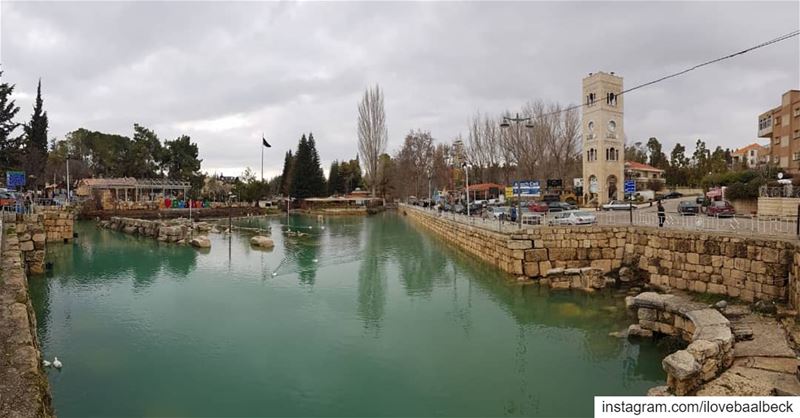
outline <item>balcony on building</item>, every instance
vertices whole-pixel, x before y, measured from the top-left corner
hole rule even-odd
[[[773,130],[773,122],[771,113],[766,113],[768,114],[763,114],[759,116],[758,129],[758,137],[771,137]]]

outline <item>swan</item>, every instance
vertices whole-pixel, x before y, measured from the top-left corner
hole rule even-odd
[[[42,363],[44,367],[51,367],[52,363],[49,361],[45,359],[43,359]]]
[[[316,259],[313,259],[313,262],[316,263],[318,262],[318,259],[314,258]]]
[[[53,367],[59,369],[62,367],[62,363],[59,361],[57,357],[55,357],[53,362],[52,363]]]

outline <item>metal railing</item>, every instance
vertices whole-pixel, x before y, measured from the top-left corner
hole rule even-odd
[[[800,198],[800,187],[795,187],[792,185],[786,185],[777,187],[761,186],[759,189],[759,197],[783,197]]]
[[[709,232],[720,232],[793,238],[798,236],[798,227],[797,218],[784,217],[760,218],[756,216],[719,217],[702,214],[685,216],[673,213],[664,214],[663,226],[659,226],[658,212],[652,211],[616,211],[608,212],[585,210],[596,216],[596,221],[593,225],[602,226],[634,226],[663,228],[677,230]],[[552,226],[584,228],[592,225],[569,225],[555,223],[556,213],[539,214],[523,213],[522,223],[491,217],[469,216],[417,206],[403,205],[408,209],[422,211],[430,215],[501,233],[514,233],[526,229],[533,229]]]

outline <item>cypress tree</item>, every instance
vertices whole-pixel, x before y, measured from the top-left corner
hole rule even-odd
[[[339,168],[339,164],[337,160],[334,160],[331,164],[329,172],[328,183],[328,194],[331,195],[338,193],[337,187],[340,182]]]
[[[280,177],[280,183],[278,192],[285,196],[289,196],[291,192],[293,166],[294,162],[294,158],[291,149],[285,155],[284,163],[282,173]]]
[[[48,121],[47,112],[43,110],[43,102],[41,94],[41,80],[39,80],[36,99],[33,112],[30,123],[24,126],[25,138],[23,152],[25,170],[27,175],[36,175],[35,184],[38,184],[44,181],[42,177],[46,165],[48,140],[47,141],[48,129]]]
[[[326,180],[322,169],[319,155],[314,141],[313,133],[309,133],[308,142],[308,146],[312,157],[310,173],[312,173],[311,182],[311,188],[314,196],[318,197],[326,195],[327,189]]]
[[[13,132],[20,124],[12,120],[20,109],[15,105],[15,101],[11,98],[15,85],[6,83],[0,83],[0,175],[10,168],[14,168],[18,164],[19,142],[19,138],[12,137]],[[2,80],[2,71],[0,71],[0,80]]]

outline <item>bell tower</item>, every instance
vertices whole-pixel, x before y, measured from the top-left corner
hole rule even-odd
[[[623,79],[613,73],[598,72],[590,74],[582,80],[582,86],[584,105],[582,115],[582,149],[583,193],[587,203],[605,204],[611,200],[624,198],[624,148],[625,144],[623,116],[623,96],[619,95],[623,87]]]

